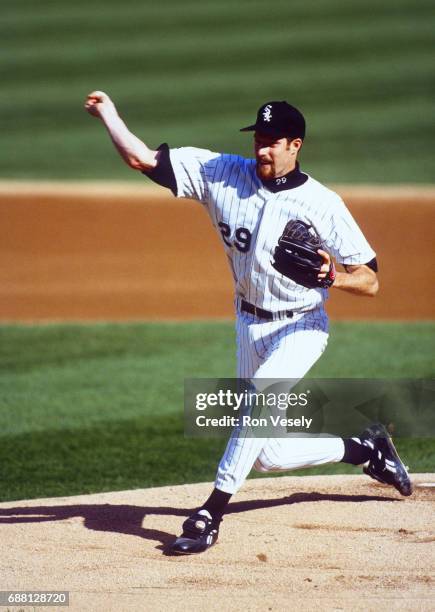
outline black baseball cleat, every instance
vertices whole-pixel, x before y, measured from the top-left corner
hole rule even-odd
[[[170,548],[170,553],[184,555],[199,553],[203,552],[215,544],[218,538],[219,525],[219,521],[214,521],[211,516],[207,511],[202,511],[194,514],[183,523],[183,533],[175,541]]]
[[[364,473],[376,480],[382,483],[394,486],[402,495],[407,496],[412,495],[412,484],[405,466],[401,460],[396,450],[392,440],[388,432],[384,426],[380,424],[374,424],[369,427],[362,433],[360,437],[364,445],[368,446],[372,451],[371,457],[368,462],[363,468]]]

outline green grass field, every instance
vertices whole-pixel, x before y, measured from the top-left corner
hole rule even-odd
[[[41,179],[66,178],[108,178],[143,181],[119,161],[99,123],[86,115],[82,108],[85,95],[93,89],[104,89],[113,96],[130,127],[153,147],[166,140],[172,146],[193,145],[250,155],[251,137],[237,130],[252,121],[258,106],[269,99],[287,99],[304,110],[308,123],[308,136],[302,155],[303,167],[323,182],[432,182],[434,65],[433,42],[434,3],[429,0],[297,0],[268,3],[257,0],[191,0],[181,3],[174,0],[105,0],[68,2],[64,0],[3,0],[0,30],[2,57],[2,92],[0,96],[0,124],[1,130],[0,177]]]
[[[232,323],[138,324],[75,324],[28,326],[0,326],[0,500],[6,500],[66,495],[213,480],[216,466],[224,446],[225,440],[185,439],[183,433],[183,380],[189,377],[232,377],[235,369],[235,344],[234,329]],[[311,377],[328,377],[433,378],[433,338],[435,323],[334,323],[327,351],[310,373]],[[412,471],[434,471],[433,439],[399,439],[396,444]],[[301,474],[358,472],[358,469],[339,464],[300,472]]]

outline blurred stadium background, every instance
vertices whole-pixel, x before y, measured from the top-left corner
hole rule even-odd
[[[433,36],[434,4],[429,0],[347,0],[277,0],[271,4],[257,0],[189,0],[181,4],[175,0],[75,1],[38,0],[3,0],[1,25],[2,68],[0,173],[4,178],[116,178],[142,180],[121,166],[107,144],[106,134],[81,110],[85,94],[97,88],[112,94],[133,130],[154,145],[167,140],[173,147],[188,144],[250,154],[250,141],[237,131],[254,117],[257,107],[267,99],[287,99],[304,110],[309,128],[303,160],[317,178],[329,182],[433,182],[433,166],[430,162],[434,134],[433,115],[434,79]]]
[[[140,190],[148,182],[120,162],[100,124],[82,111],[86,93],[99,88],[112,95],[131,130],[154,147],[165,141],[172,146],[192,145],[250,155],[251,139],[237,130],[254,118],[257,107],[267,99],[286,99],[305,110],[309,132],[302,156],[303,168],[326,184],[371,185],[354,198],[355,211],[363,226],[369,213],[377,219],[376,233],[368,231],[382,253],[382,283],[391,290],[391,311],[398,321],[381,321],[372,303],[360,307],[359,322],[334,321],[329,350],[310,375],[433,378],[434,301],[431,291],[434,216],[433,173],[434,107],[433,2],[402,0],[305,0],[266,2],[136,0],[112,1],[3,0],[0,24],[2,87],[0,98],[0,320],[0,430],[1,500],[211,480],[223,443],[182,439],[182,385],[184,376],[231,376],[234,370],[233,322],[74,323],[92,305],[91,319],[159,319],[172,316],[164,307],[170,298],[169,275],[175,273],[184,292],[205,292],[224,275],[222,297],[231,301],[229,273],[220,271],[224,258],[204,216],[199,222],[201,237],[182,224],[182,202],[166,206],[162,198]],[[153,270],[164,249],[156,247],[172,219],[179,231],[180,249],[210,269],[210,279],[200,283],[202,272],[184,259],[181,267],[177,248],[170,249],[161,286],[155,284]],[[433,442],[429,440],[399,440],[399,447],[413,471],[433,471]],[[81,184],[79,196],[69,184],[57,184],[66,180]],[[191,320],[200,316],[193,307],[182,315]],[[89,181],[101,181],[87,200]],[[413,303],[412,322],[408,320],[405,304]],[[324,471],[350,471],[344,466],[332,466]],[[66,319],[55,324],[40,324],[48,319]],[[419,262],[410,257],[416,251],[424,254]],[[384,185],[396,185],[396,190],[382,191]],[[136,285],[126,293],[133,274]]]

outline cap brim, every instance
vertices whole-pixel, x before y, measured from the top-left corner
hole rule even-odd
[[[254,131],[256,130],[256,125],[254,124],[255,125],[248,126],[241,129],[240,130],[241,132]]]

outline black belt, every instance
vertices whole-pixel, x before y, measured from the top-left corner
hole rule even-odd
[[[292,318],[294,314],[291,310],[276,312],[271,312],[251,304],[242,299],[240,305],[241,310],[248,313],[267,320],[283,320],[287,318]]]

